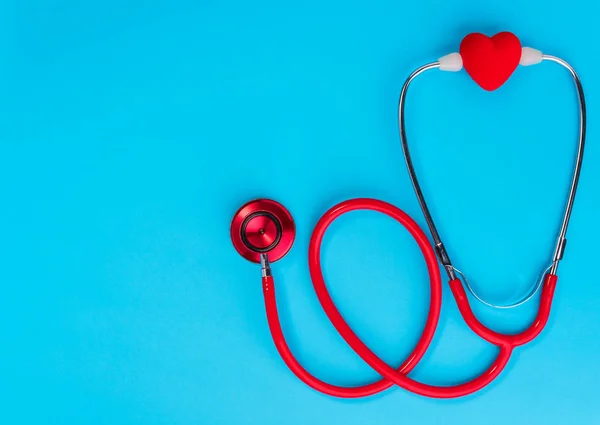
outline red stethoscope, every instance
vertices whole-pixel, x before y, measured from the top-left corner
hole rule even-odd
[[[291,215],[280,203],[266,199],[259,199],[246,203],[235,213],[231,226],[231,236],[234,247],[247,260],[261,264],[263,289],[268,323],[276,347],[284,362],[297,377],[313,389],[332,396],[350,398],[370,396],[396,385],[423,396],[438,398],[450,398],[461,397],[478,391],[494,380],[506,365],[514,348],[529,342],[540,334],[548,320],[557,279],[557,269],[566,245],[566,234],[581,170],[585,140],[586,122],[585,100],[581,83],[574,69],[562,59],[544,54],[537,50],[521,46],[519,39],[511,33],[503,32],[490,37],[477,33],[470,34],[461,41],[460,53],[453,53],[417,69],[408,77],[401,91],[398,107],[399,128],[404,156],[413,186],[433,239],[433,248],[427,236],[414,220],[394,205],[376,199],[353,199],[342,202],[325,213],[315,227],[309,245],[309,270],[316,294],[328,318],[349,346],[384,379],[358,387],[341,387],[324,382],[313,376],[295,359],[286,342],[281,328],[276,304],[275,287],[270,264],[280,259],[291,249],[295,235],[295,226]],[[533,323],[523,332],[512,335],[498,333],[483,325],[473,314],[460,276],[468,289],[479,301],[484,301],[473,292],[463,274],[453,266],[436,229],[419,185],[409,152],[405,134],[404,109],[408,87],[415,77],[428,70],[459,71],[464,67],[468,74],[485,90],[495,90],[505,82],[519,65],[533,65],[544,61],[554,62],[567,69],[575,82],[580,110],[580,120],[577,154],[570,188],[559,234],[550,264],[529,294],[519,302],[506,306],[491,306],[505,308],[517,306],[530,299],[541,288],[541,297],[537,315]],[[357,210],[370,210],[384,213],[397,221],[408,230],[417,243],[425,259],[430,279],[430,306],[425,328],[414,350],[397,370],[389,366],[361,341],[341,315],[328,292],[321,269],[320,248],[326,229],[335,219],[348,212]],[[421,359],[432,341],[440,315],[442,292],[439,261],[447,273],[451,290],[463,319],[473,332],[500,349],[494,363],[479,376],[467,382],[450,386],[435,386],[416,381],[407,376]]]

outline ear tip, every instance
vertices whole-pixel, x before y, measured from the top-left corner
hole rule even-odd
[[[443,71],[447,71],[456,72],[460,71],[463,67],[463,62],[460,53],[456,53],[451,53],[440,58],[439,59],[439,69]]]
[[[527,47],[523,47],[521,56],[519,64],[523,66],[528,66],[538,64],[543,61],[543,53],[539,50],[533,48]]]

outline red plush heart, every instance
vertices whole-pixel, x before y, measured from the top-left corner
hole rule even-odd
[[[491,37],[478,33],[472,33],[466,36],[462,41],[460,45],[460,52],[465,70],[477,84],[486,90],[491,91],[495,90],[507,81],[517,67],[520,60],[522,51],[519,39],[513,34],[509,32],[501,32]]]

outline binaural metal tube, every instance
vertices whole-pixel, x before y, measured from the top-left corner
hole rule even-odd
[[[411,181],[419,203],[430,231],[433,238],[436,255],[448,274],[449,279],[454,280],[456,276],[451,262],[439,235],[419,184],[415,169],[414,168],[410,154],[406,136],[404,119],[405,113],[405,102],[409,86],[414,79],[421,74],[429,70],[439,68],[439,62],[434,62],[425,65],[414,71],[407,79],[402,88],[398,104],[398,114],[400,137],[405,160]]]
[[[566,234],[571,214],[577,189],[583,160],[586,132],[586,106],[583,88],[580,80],[574,68],[565,61],[557,57],[548,55],[543,55],[543,60],[554,62],[567,69],[570,73],[576,86],[579,108],[579,134],[578,145],[575,164],[569,192],[560,230],[553,256],[550,274],[556,274],[559,262],[563,256],[566,243]]]
[[[401,143],[405,161],[414,190],[433,239],[437,256],[451,280],[456,279],[456,270],[453,266],[443,244],[434,222],[419,184],[415,169],[412,162],[408,145],[405,128],[405,106],[408,89],[412,81],[418,76],[426,71],[440,67],[440,62],[432,62],[417,69],[407,78],[401,91],[398,104],[398,123]],[[557,57],[549,55],[543,55],[543,60],[557,63],[569,71],[575,83],[579,105],[579,115],[580,119],[578,145],[574,168],[566,205],[559,233],[549,269],[549,274],[556,275],[558,265],[563,256],[566,244],[566,234],[573,206],[582,165],[586,131],[586,106],[582,84],[574,68],[565,61]],[[466,287],[477,299],[488,305],[495,306],[484,301],[474,293],[468,282]],[[527,299],[531,298],[541,285],[538,284],[533,293],[528,295]],[[524,301],[521,301],[511,305],[511,307],[519,305]]]

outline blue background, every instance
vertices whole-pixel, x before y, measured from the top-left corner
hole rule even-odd
[[[0,5],[0,386],[0,422],[10,424],[395,424],[402,423],[491,424],[599,424],[600,287],[597,277],[599,151],[596,144],[598,99],[597,10],[589,1],[428,0],[417,2],[303,2],[290,7],[275,1],[4,1]],[[466,398],[442,401],[419,397],[397,387],[365,400],[339,400],[316,393],[296,379],[277,356],[266,324],[258,267],[242,260],[232,248],[228,233],[231,216],[244,201],[261,196],[277,199],[291,210],[299,230],[292,252],[274,266],[283,329],[296,356],[318,377],[339,385],[355,385],[376,379],[376,374],[345,345],[326,318],[314,294],[307,269],[308,240],[314,224],[325,210],[348,197],[375,197],[396,204],[425,226],[404,166],[396,126],[396,100],[403,81],[414,68],[458,49],[462,37],[473,30],[491,34],[505,30],[516,32],[524,44],[564,58],[578,70],[585,87],[589,109],[588,146],[551,319],[545,332],[534,342],[517,350],[500,378],[484,390]],[[465,73],[432,72],[417,81],[409,93],[408,134],[423,187],[451,257],[486,298],[499,302],[509,301],[526,291],[550,259],[571,172],[577,129],[576,97],[568,73],[553,63],[519,69],[502,89],[488,94],[475,85]],[[323,245],[324,272],[334,300],[357,333],[386,361],[396,366],[409,354],[424,325],[429,291],[422,258],[406,231],[386,217],[369,212],[348,214],[332,226]],[[497,350],[467,330],[444,283],[444,306],[433,346],[411,376],[430,384],[450,385],[475,377],[491,363]],[[483,322],[500,331],[515,332],[527,326],[537,310],[537,300],[510,312],[473,306]]]

